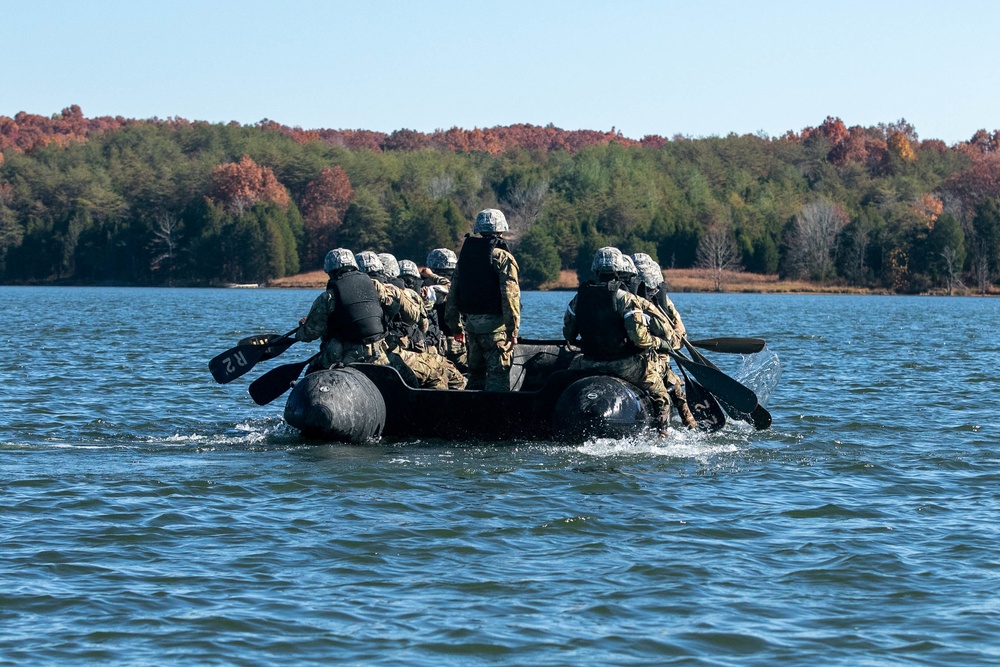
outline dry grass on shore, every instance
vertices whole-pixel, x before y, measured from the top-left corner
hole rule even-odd
[[[721,291],[731,293],[784,293],[791,294],[814,293],[847,294],[890,294],[885,290],[876,290],[836,285],[827,285],[805,281],[779,280],[777,274],[767,275],[737,272],[725,272]],[[709,271],[702,269],[669,269],[663,272],[667,287],[670,292],[714,292],[714,284]],[[314,271],[269,281],[264,287],[278,288],[325,289],[328,275],[322,271]],[[542,290],[575,290],[578,284],[576,271],[563,270],[560,274],[559,280],[542,286]],[[973,291],[965,290],[955,294],[972,295]]]

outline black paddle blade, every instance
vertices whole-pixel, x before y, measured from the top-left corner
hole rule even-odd
[[[704,432],[714,432],[724,428],[726,421],[726,413],[712,394],[707,391],[684,373],[685,392],[688,405],[698,424],[698,430]]]
[[[239,345],[218,355],[209,362],[208,367],[215,381],[221,384],[229,383],[248,372],[262,357],[266,348],[259,345]]]
[[[761,339],[751,338],[722,337],[709,339],[686,341],[691,345],[715,352],[739,354],[751,354],[759,352],[764,349],[767,342]]]
[[[280,366],[269,371],[262,375],[249,385],[248,390],[253,401],[258,405],[266,405],[278,398],[288,390],[312,359],[306,361]]]
[[[758,403],[750,412],[745,412],[726,402],[722,399],[718,399],[724,411],[734,418],[741,421],[752,424],[756,430],[765,430],[771,426],[772,420],[770,413],[762,406]],[[693,347],[693,341],[685,340],[685,344],[686,348],[690,353],[693,359],[705,365],[718,369],[714,364]]]

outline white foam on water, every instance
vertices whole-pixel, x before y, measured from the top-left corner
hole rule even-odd
[[[739,451],[737,444],[724,433],[708,434],[672,428],[670,433],[664,436],[651,432],[623,439],[600,438],[588,441],[576,448],[580,453],[601,458],[641,455],[655,456],[706,461],[716,455]]]

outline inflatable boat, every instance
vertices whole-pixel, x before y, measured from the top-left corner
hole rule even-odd
[[[569,363],[577,353],[563,344],[523,342],[516,346],[512,366],[510,392],[417,389],[413,378],[405,378],[393,367],[365,364],[310,373],[295,384],[284,408],[284,420],[308,439],[361,443],[381,436],[415,438],[468,439],[487,441],[519,439],[576,442],[598,437],[623,438],[651,427],[654,412],[646,392],[621,379],[592,371],[568,370]]]

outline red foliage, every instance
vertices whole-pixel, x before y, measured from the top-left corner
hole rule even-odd
[[[354,196],[354,192],[347,175],[341,167],[324,167],[317,179],[309,183],[305,189],[300,208],[302,212],[306,235],[306,247],[307,257],[314,261],[321,259],[329,249],[334,248],[335,232],[342,222],[344,214]]]
[[[995,153],[990,155],[982,157],[967,170],[947,179],[942,186],[943,191],[959,199],[966,212],[971,214],[979,204],[990,198],[1000,198],[1000,155]]]
[[[247,155],[243,155],[238,163],[229,163],[220,165],[213,170],[212,175],[215,199],[223,205],[227,211],[241,214],[257,202],[273,203],[286,207],[290,201],[287,190],[278,181],[271,169],[257,164]]]

